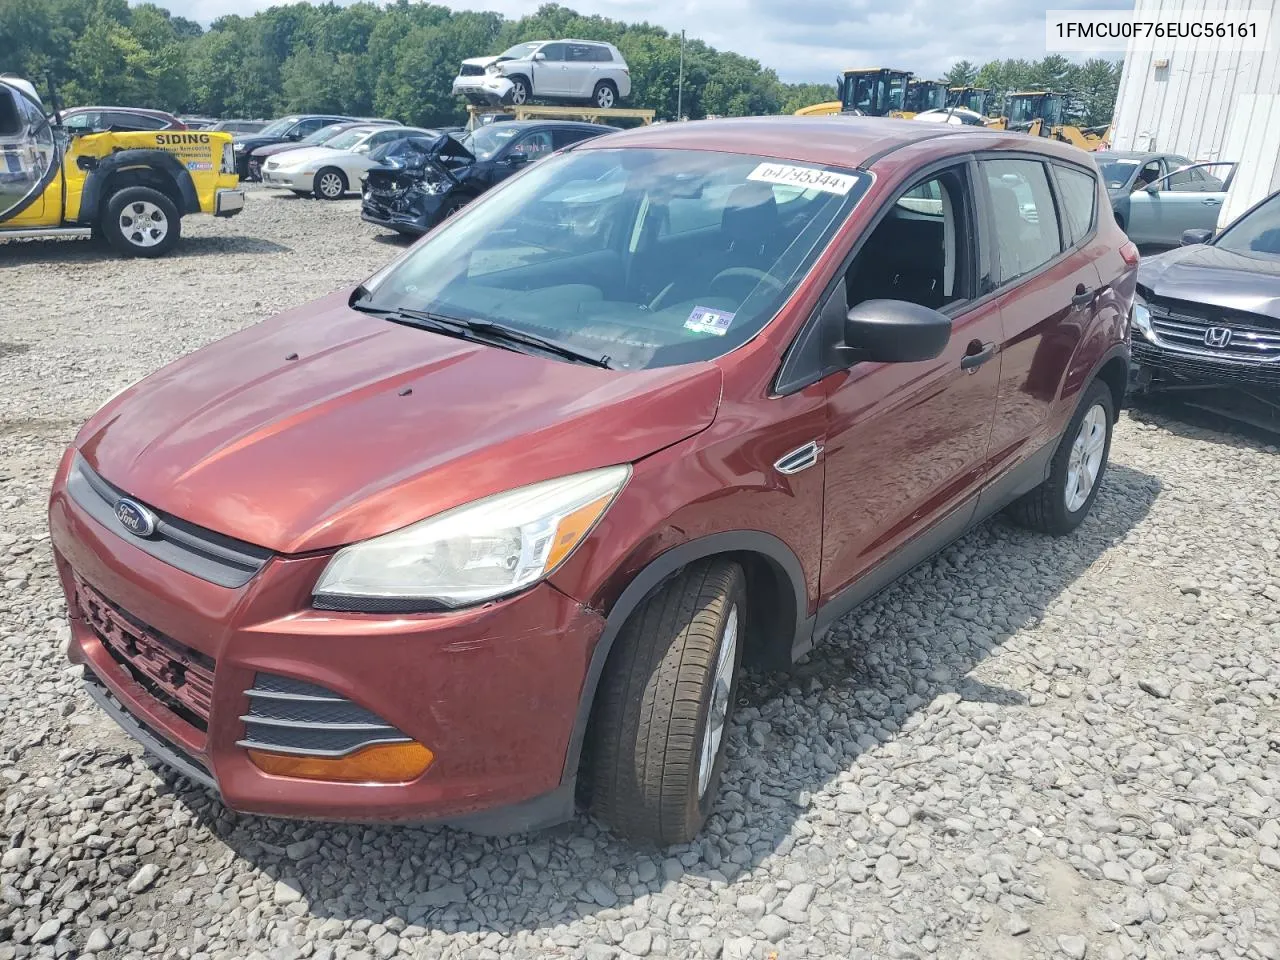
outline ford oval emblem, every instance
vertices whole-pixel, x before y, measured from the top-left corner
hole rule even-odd
[[[158,519],[154,513],[134,500],[126,498],[121,498],[114,504],[114,513],[121,524],[132,534],[139,537],[148,537],[154,533],[157,527]]]

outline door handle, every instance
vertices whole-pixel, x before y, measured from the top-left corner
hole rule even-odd
[[[1078,284],[1075,293],[1072,298],[1072,306],[1076,308],[1084,308],[1092,306],[1097,295],[1097,291],[1086,288],[1083,284]]]
[[[975,340],[969,344],[966,354],[959,363],[962,370],[975,370],[993,357],[995,353],[995,343],[983,344],[979,341]]]
[[[1212,206],[1217,206],[1221,205],[1222,200],[1215,198],[1206,198],[1201,201],[1203,205]]]

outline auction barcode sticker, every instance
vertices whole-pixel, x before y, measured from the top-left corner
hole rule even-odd
[[[751,181],[764,182],[817,190],[842,196],[847,195],[857,182],[857,176],[835,173],[814,168],[785,164],[765,162],[758,165],[746,178]]]

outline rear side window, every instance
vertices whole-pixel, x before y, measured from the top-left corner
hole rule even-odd
[[[1004,284],[1030,273],[1062,252],[1057,214],[1045,167],[1041,161],[1002,159],[980,161],[987,181],[991,204],[1000,282]]]
[[[1061,204],[1064,216],[1064,231],[1068,244],[1073,246],[1081,241],[1092,231],[1096,210],[1097,184],[1093,176],[1081,170],[1056,164],[1054,170],[1058,184]]]
[[[594,46],[590,48],[590,59],[594,62],[613,62],[613,57],[609,48],[602,46]]]
[[[105,115],[106,122],[113,129],[125,131],[141,131],[162,129],[168,126],[168,122],[162,118],[147,115],[122,112],[112,112]]]
[[[594,131],[571,128],[553,129],[554,148],[558,149],[599,135]]]

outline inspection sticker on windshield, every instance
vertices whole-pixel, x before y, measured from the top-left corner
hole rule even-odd
[[[751,181],[764,182],[817,190],[842,196],[847,195],[857,182],[857,178],[852,175],[835,173],[813,168],[786,164],[765,162],[758,165],[746,178]]]
[[[735,315],[733,313],[700,306],[696,306],[684,324],[685,329],[695,332],[723,336],[727,333],[729,326]]]

